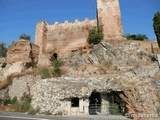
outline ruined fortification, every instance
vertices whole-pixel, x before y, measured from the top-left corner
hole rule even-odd
[[[56,24],[50,25],[45,22],[39,22],[37,23],[36,32],[36,38],[35,43],[40,46],[41,50],[40,49],[41,53],[50,53],[57,52],[55,53],[64,52],[67,50],[67,51],[74,47],[83,45],[86,41],[86,39],[88,35],[88,31],[90,27],[96,26],[96,22],[95,20],[91,20],[85,19],[84,21],[80,21],[76,20],[75,21],[74,23],[68,23],[68,21],[64,21],[66,22],[60,24],[57,22],[54,23]]]
[[[86,40],[88,36],[89,30],[92,27],[97,25],[97,20],[91,20],[85,19],[85,20],[81,22],[77,20],[76,19],[74,23],[68,23],[68,21],[64,21],[66,22],[60,24],[56,21],[55,24],[51,25],[46,22],[42,21],[37,23],[36,28],[35,44],[36,44],[41,47],[40,48],[40,54],[53,53],[64,53],[71,50],[76,48],[77,47],[82,46],[86,44]],[[121,19],[119,4],[118,0],[97,0],[97,4],[98,20],[101,26],[102,24],[103,26],[104,39],[118,39],[122,38],[123,34],[122,24]]]

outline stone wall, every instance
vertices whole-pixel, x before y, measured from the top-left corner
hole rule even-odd
[[[69,23],[68,21],[64,21],[66,22],[60,24],[57,22],[54,23],[56,24],[50,25],[47,23],[42,21],[37,23],[36,31],[36,35],[35,44],[38,44],[36,45],[40,46],[40,53],[60,53],[60,52],[64,53],[67,51],[69,51],[77,47],[85,45],[88,36],[88,32],[89,30],[92,26],[96,26],[96,20],[91,20],[85,19],[84,21],[80,21],[76,20],[75,21],[74,23]]]
[[[100,24],[104,26],[103,27],[104,39],[109,39],[114,38],[121,39],[123,35],[123,31],[121,17],[120,9],[118,0],[97,0],[98,17],[99,19]]]
[[[82,46],[86,44],[87,36],[88,38],[89,28],[90,28],[97,25],[97,20],[91,20],[85,19],[84,21],[80,22],[76,19],[74,23],[68,23],[68,20],[63,23],[54,22],[56,23],[52,25],[50,25],[46,22],[42,21],[37,23],[36,27],[35,44],[39,46],[40,46],[40,54],[49,53],[53,54],[54,53],[65,53],[74,49],[80,46]],[[97,0],[98,18],[98,20],[103,27],[104,38],[107,39],[122,39],[123,33],[120,10],[118,0]]]

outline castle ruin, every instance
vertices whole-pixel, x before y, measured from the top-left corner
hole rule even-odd
[[[35,42],[36,45],[40,46],[40,55],[44,54],[63,53],[84,45],[86,44],[86,40],[88,36],[89,30],[92,26],[97,26],[97,20],[90,20],[86,19],[83,21],[74,20],[76,21],[70,24],[67,20],[63,23],[59,24],[58,22],[55,22],[55,24],[51,25],[46,22],[42,21],[37,23],[36,27]],[[123,35],[123,31],[122,26],[119,2],[118,0],[97,0],[96,2],[97,6],[98,20],[99,24],[103,26],[104,39],[121,39]]]

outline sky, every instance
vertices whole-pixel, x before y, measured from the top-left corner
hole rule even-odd
[[[95,0],[0,0],[0,44],[3,40],[6,44],[6,46],[10,45],[12,42],[18,40],[20,35],[24,33],[31,36],[31,41],[34,42],[35,36],[36,23],[39,21],[45,21],[49,23],[50,24],[54,24],[57,20],[57,22],[62,23],[66,20],[70,22],[74,22],[75,18],[82,22],[85,18],[94,19],[96,18],[96,4]],[[149,40],[155,40],[156,38],[153,28],[153,20],[152,22],[153,17],[156,12],[160,11],[160,0],[119,0],[123,28],[124,34],[144,34],[148,36]]]

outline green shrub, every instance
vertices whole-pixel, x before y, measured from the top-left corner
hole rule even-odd
[[[36,109],[30,108],[28,112],[29,115],[36,115],[39,111],[39,109]]]
[[[43,79],[50,78],[51,78],[51,76],[48,68],[43,68],[41,69],[40,70],[40,75],[41,75]]]
[[[53,114],[49,111],[47,111],[43,114],[47,115],[51,115]]]
[[[17,101],[17,97],[15,97],[11,100],[11,104],[15,104],[19,101]]]
[[[63,114],[63,112],[58,112],[54,115],[56,116],[59,115],[57,116],[62,116]]]
[[[31,36],[27,35],[24,33],[20,35],[19,38],[20,39],[30,40]]]
[[[99,26],[99,31],[98,28],[96,26],[94,27],[93,28],[89,30],[89,34],[87,39],[87,43],[92,44],[96,44],[100,43],[103,38],[104,38],[103,31],[103,27],[101,26]]]
[[[111,65],[112,65],[112,61],[108,60],[110,61],[106,61],[102,64],[107,67]]]
[[[14,102],[13,107],[16,112],[26,112],[30,109],[31,105],[30,102],[31,104],[31,97],[30,96],[26,96],[21,102],[19,102],[16,100],[14,100]]]
[[[0,57],[6,57],[7,50],[6,45],[6,43],[2,42],[0,44]]]
[[[127,40],[137,40],[142,41],[146,39],[147,41],[148,39],[148,37],[146,35],[142,34],[136,34],[138,35],[132,34],[126,34],[125,36]]]
[[[55,59],[53,63],[53,65],[54,69],[52,73],[54,77],[59,77],[61,75],[60,72],[60,68],[63,64],[63,61],[60,59]]]
[[[4,62],[1,67],[4,68],[5,68],[7,64],[8,63]]]
[[[120,109],[117,103],[115,103],[111,102],[109,108],[109,114],[121,114]]]
[[[8,96],[7,96],[1,101],[3,101],[3,105],[6,105],[11,104],[11,98]]]

